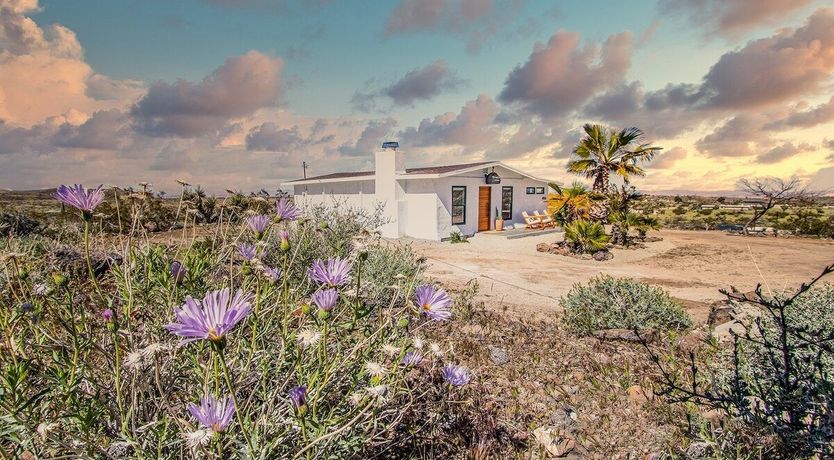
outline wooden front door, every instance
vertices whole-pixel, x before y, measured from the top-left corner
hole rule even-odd
[[[491,194],[491,187],[487,186],[479,186],[478,217],[478,231],[486,231],[490,230]]]

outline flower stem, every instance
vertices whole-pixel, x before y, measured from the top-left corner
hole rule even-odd
[[[235,415],[240,426],[245,439],[253,456],[255,455],[255,449],[248,432],[243,422],[243,419],[241,415],[241,408],[238,403],[235,391],[231,381],[230,373],[225,360],[225,355],[222,349],[217,349],[225,380],[233,402],[235,406]]]
[[[118,333],[115,329],[112,333],[113,334],[113,338],[115,354],[115,378],[116,396],[119,415],[122,430],[125,431],[125,415],[123,405],[122,391],[120,374],[121,372],[121,355],[118,337]]]
[[[91,220],[85,216],[84,220],[85,224],[84,240],[85,246],[85,253],[89,276],[101,300],[103,301],[104,297],[100,289],[96,279],[92,264],[91,256],[90,241],[90,226]]]

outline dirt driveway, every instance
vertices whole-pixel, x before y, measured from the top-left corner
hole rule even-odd
[[[568,291],[574,283],[583,282],[603,272],[618,277],[630,277],[665,288],[675,297],[683,301],[695,321],[706,320],[709,302],[722,298],[718,288],[734,286],[743,291],[752,290],[758,282],[774,292],[799,284],[815,275],[827,264],[834,263],[834,243],[820,240],[731,236],[722,232],[705,232],[665,230],[652,234],[662,237],[663,241],[646,244],[649,248],[634,250],[614,250],[615,259],[603,262],[576,259],[559,255],[536,252],[536,243],[561,240],[561,234],[552,234],[509,240],[499,236],[477,235],[467,244],[440,243],[415,240],[409,241],[417,251],[427,258],[428,272],[452,289],[459,289],[471,279],[477,279],[480,286],[479,300],[483,300],[488,308],[527,316],[550,317],[561,310],[558,299]]]

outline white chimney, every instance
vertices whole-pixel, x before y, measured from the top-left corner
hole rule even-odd
[[[377,201],[384,204],[383,216],[388,222],[379,229],[384,237],[399,238],[399,201],[404,201],[404,193],[396,178],[397,174],[405,174],[405,165],[404,156],[396,142],[385,142],[380,150],[375,152],[375,193]]]

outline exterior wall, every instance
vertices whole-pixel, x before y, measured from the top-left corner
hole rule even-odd
[[[403,236],[432,240],[444,239],[454,232],[471,235],[477,232],[479,186],[491,186],[490,228],[494,228],[495,208],[501,206],[502,186],[513,186],[513,202],[512,219],[504,222],[505,229],[524,225],[522,211],[546,210],[545,194],[526,195],[526,187],[543,187],[548,191],[546,182],[532,180],[504,168],[496,167],[495,171],[501,176],[501,184],[485,185],[485,169],[450,177],[427,179],[395,179],[396,168],[401,167],[393,151],[378,152],[377,162],[390,174],[377,174],[374,179],[293,186],[296,200],[300,207],[310,207],[320,205],[353,207],[373,212],[384,203],[383,214],[390,222],[379,229],[384,237],[395,238]],[[451,225],[451,195],[453,186],[466,186],[466,211],[464,224]],[[383,175],[391,179],[382,180]],[[391,155],[384,158],[378,155]]]
[[[408,230],[402,234],[418,238],[436,240],[448,238],[451,233],[458,232],[467,235],[472,235],[478,231],[478,202],[479,186],[491,186],[490,229],[494,228],[495,208],[500,207],[502,186],[513,186],[513,202],[512,219],[504,222],[505,228],[515,225],[524,227],[523,211],[531,213],[535,210],[544,211],[546,207],[545,197],[548,190],[546,182],[532,180],[504,168],[496,167],[496,171],[501,177],[501,184],[486,185],[484,177],[485,171],[480,170],[456,176],[434,179],[413,179],[402,181],[406,198],[408,202]],[[466,212],[464,224],[456,225],[451,224],[451,195],[453,186],[466,186]],[[526,187],[545,187],[545,194],[526,195]]]
[[[375,190],[375,184],[373,180],[362,180],[364,181],[340,182],[293,186],[296,203],[303,208],[319,206],[343,206],[358,209],[363,209],[372,213],[377,207],[379,202],[376,197]]]

